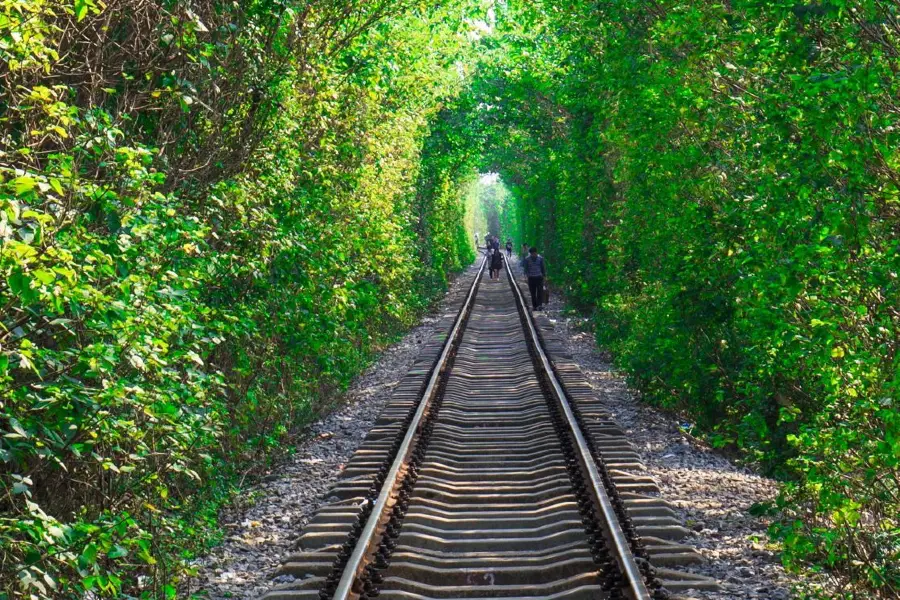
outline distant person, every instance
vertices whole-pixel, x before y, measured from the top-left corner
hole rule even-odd
[[[506,243],[507,257],[507,258],[511,258],[512,248],[513,250],[513,244],[511,238],[508,238]]]
[[[533,310],[537,311],[542,309],[544,290],[544,282],[546,275],[546,270],[544,258],[538,254],[536,247],[531,247],[523,265],[525,274],[527,278],[532,301]]]
[[[528,256],[528,248],[529,248],[527,243],[523,243],[522,245],[521,252],[521,256],[523,260]]]
[[[495,278],[499,279],[499,274],[502,267],[502,254],[498,248],[492,248],[492,254],[490,267],[491,275],[491,279]]]
[[[479,234],[476,232],[474,235],[476,250],[479,246]]]

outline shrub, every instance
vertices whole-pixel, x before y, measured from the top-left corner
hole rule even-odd
[[[814,567],[832,576],[834,596],[897,597],[900,542],[898,479],[898,333],[900,326],[898,171],[897,73],[900,42],[893,3],[883,2],[782,3],[732,2],[702,5],[676,2],[622,2],[510,5],[502,34],[472,90],[482,105],[474,117],[496,142],[488,158],[512,185],[528,240],[545,249],[551,274],[576,304],[593,312],[600,341],[611,349],[645,399],[684,414],[717,445],[739,446],[751,460],[785,481],[778,503],[780,519],[772,533],[784,543],[784,561],[792,568]]]
[[[176,2],[0,0],[0,140],[0,483],[0,593],[11,597],[174,596],[188,559],[215,539],[215,510],[247,471],[259,468],[388,342],[424,311],[450,273],[473,258],[467,235],[460,235],[461,197],[444,191],[415,193],[430,118],[463,84],[448,56],[461,57],[468,42],[454,33],[453,6],[421,11],[396,2]],[[463,164],[443,174],[450,184],[470,175]],[[431,28],[431,48],[422,44],[422,30]]]

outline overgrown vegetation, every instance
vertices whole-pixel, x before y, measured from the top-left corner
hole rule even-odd
[[[480,211],[484,215],[485,225],[485,231],[501,236],[501,246],[505,248],[506,239],[512,239],[514,246],[521,246],[522,240],[522,233],[518,210],[518,204],[502,180],[495,174],[488,174],[481,177],[477,191]],[[515,255],[519,255],[519,247],[514,247]]]
[[[427,152],[428,118],[459,93],[465,78],[464,59],[472,38],[461,4],[419,9],[411,3],[313,0],[226,2],[4,0],[0,2],[0,420],[0,513],[0,597],[172,596],[185,569],[183,560],[206,546],[216,510],[238,476],[259,464],[367,363],[373,352],[411,323],[441,290],[449,273],[472,260],[472,251],[461,225],[462,197],[455,184],[468,175]]]
[[[825,2],[820,3],[546,2],[508,9],[502,34],[488,40],[479,74],[472,88],[476,137],[487,137],[488,162],[510,182],[524,218],[526,237],[546,251],[551,272],[576,304],[594,312],[597,332],[646,399],[689,416],[716,445],[740,447],[749,458],[784,480],[772,534],[783,543],[785,564],[798,570],[809,565],[830,575],[832,597],[900,598],[900,433],[898,339],[900,335],[900,201],[898,106],[900,27],[895,2]]]
[[[900,15],[888,0],[824,2],[500,2],[456,0],[434,7],[416,2],[307,0],[193,1],[0,0],[0,482],[0,593],[13,597],[174,596],[188,558],[205,547],[236,476],[257,467],[361,369],[374,351],[413,321],[445,286],[448,274],[472,260],[474,227],[538,245],[572,302],[594,314],[599,335],[648,400],[687,415],[716,445],[731,446],[786,482],[773,512],[788,567],[824,570],[832,581],[830,597],[894,598],[900,588],[900,413],[898,409],[900,182],[899,129]],[[484,211],[477,171],[501,174],[509,190],[495,206]]]

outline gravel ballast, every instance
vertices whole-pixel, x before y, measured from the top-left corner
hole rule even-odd
[[[420,350],[435,331],[440,320],[439,316],[453,300],[468,291],[475,269],[471,268],[451,283],[449,292],[436,311],[426,317],[399,342],[387,349],[372,366],[354,382],[344,396],[342,404],[332,413],[311,425],[293,455],[256,485],[246,491],[245,497],[255,498],[248,509],[220,516],[227,533],[223,542],[208,555],[195,562],[199,574],[188,584],[188,592],[200,597],[214,599],[258,599],[275,583],[271,578],[283,558],[290,553],[303,527],[313,515],[346,463],[363,440],[396,386],[413,365]]]
[[[766,523],[748,514],[751,504],[774,498],[777,484],[733,463],[700,442],[682,433],[677,418],[641,403],[597,346],[583,319],[565,315],[560,298],[553,297],[546,313],[569,353],[631,440],[651,476],[655,477],[663,494],[692,533],[683,543],[693,546],[708,560],[689,569],[721,581],[722,591],[693,592],[681,597],[722,600],[741,598],[787,600],[792,580],[784,572],[775,553],[767,546]],[[188,590],[201,597],[257,599],[273,584],[272,576],[282,559],[291,552],[301,531],[320,504],[343,467],[364,438],[395,387],[412,366],[420,349],[435,331],[439,318],[433,314],[388,350],[350,388],[342,406],[313,425],[291,458],[247,492],[255,498],[249,508],[221,517],[228,534],[223,543],[197,562],[198,574]],[[440,311],[467,289],[474,271],[470,270],[453,283]]]
[[[797,582],[784,571],[777,555],[767,544],[767,522],[749,514],[748,510],[755,503],[773,499],[778,491],[776,482],[735,464],[700,441],[683,433],[678,418],[640,402],[637,393],[629,389],[622,374],[616,371],[607,355],[599,351],[593,334],[588,331],[586,319],[566,315],[565,304],[555,294],[543,313],[550,321],[572,359],[578,364],[588,381],[619,424],[626,432],[650,475],[658,482],[663,498],[670,503],[692,534],[680,542],[692,546],[706,558],[705,562],[687,570],[716,579],[722,583],[722,591],[690,592],[684,597],[715,600],[744,599],[786,600],[791,597],[790,588]]]

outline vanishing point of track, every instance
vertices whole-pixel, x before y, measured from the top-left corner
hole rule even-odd
[[[662,501],[645,494],[653,481],[627,471],[641,468],[623,435],[598,404],[578,401],[565,383],[566,377],[549,357],[544,340],[508,265],[499,280],[486,279],[482,263],[455,316],[447,318],[447,336],[438,336],[423,352],[431,368],[411,371],[344,472],[327,501],[300,538],[302,552],[289,558],[281,571],[293,580],[270,591],[266,600],[505,598],[615,599],[656,600],[670,597],[669,589],[712,586],[714,582],[669,569],[657,570],[651,564],[681,565],[695,561],[695,553],[670,541],[684,532]]]

